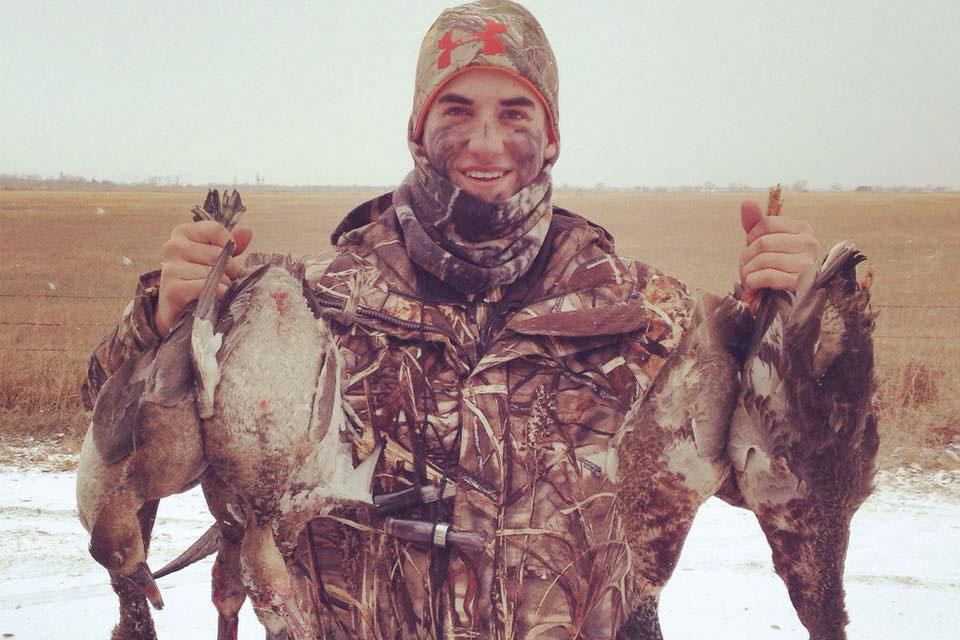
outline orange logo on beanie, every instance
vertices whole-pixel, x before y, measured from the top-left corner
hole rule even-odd
[[[452,51],[459,46],[468,42],[483,41],[484,45],[482,52],[485,55],[492,55],[506,52],[505,45],[498,39],[498,35],[506,32],[506,26],[498,22],[488,21],[484,33],[475,33],[457,40],[452,40],[452,31],[447,31],[438,42],[438,48],[443,49],[437,65],[438,69],[444,69],[450,65]]]

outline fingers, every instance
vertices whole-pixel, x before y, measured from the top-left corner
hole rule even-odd
[[[808,235],[813,238],[813,231],[811,226],[805,221],[782,216],[762,216],[747,232],[747,236],[746,241],[748,245],[752,244],[758,238],[765,235],[775,233],[782,233]]]
[[[224,246],[231,236],[223,226],[213,221],[203,221],[194,223],[181,225],[175,228],[170,238],[164,245],[161,252],[163,267],[181,262],[209,266],[215,264]],[[235,230],[243,244],[238,243],[233,255],[238,255],[249,243],[252,237],[251,229],[244,227],[239,227]],[[231,279],[242,275],[242,267],[239,260],[231,258],[226,265],[225,272]]]
[[[765,217],[758,203],[752,200],[742,202],[740,210],[742,228],[749,234],[752,229]]]
[[[231,234],[220,224],[214,221],[201,221],[176,226],[161,251],[161,272],[158,303],[154,321],[161,335],[165,335],[186,305],[198,298],[211,267],[215,264],[225,245],[231,238]],[[231,257],[227,263],[216,294],[220,300],[228,289],[231,280],[242,275],[241,261]],[[247,227],[237,226],[233,231],[233,238],[236,244],[233,255],[238,255],[246,249],[252,238],[252,231]]]
[[[212,245],[222,248],[232,236],[236,244],[233,256],[240,255],[247,247],[252,239],[253,232],[249,227],[240,225],[236,226],[231,233],[227,231],[225,227],[214,221],[201,221],[177,226],[171,236],[182,235],[190,241]]]
[[[236,245],[233,256],[242,254],[250,244],[253,235],[252,231],[249,227],[237,225],[232,232]]]
[[[812,263],[812,259],[805,253],[779,253],[765,252],[756,256],[745,264],[741,269],[741,281],[746,281],[752,273],[760,271],[773,270],[793,275],[797,275],[806,270]]]
[[[753,292],[766,288],[795,291],[799,275],[814,263],[821,247],[813,234],[812,228],[806,221],[780,216],[763,216],[756,202],[748,201],[741,204],[741,222],[746,233],[747,246],[740,254],[740,280],[746,291]]]
[[[765,253],[788,254],[802,254],[813,259],[819,251],[819,243],[816,239],[809,235],[793,233],[772,233],[758,237],[752,241],[741,254],[740,262],[741,268],[750,263],[750,261]]]
[[[220,223],[210,220],[195,222],[181,224],[174,228],[171,237],[181,235],[189,240],[194,242],[208,244],[222,247],[230,238],[230,233]]]
[[[175,287],[171,287],[168,296],[171,303],[181,309],[191,302],[198,298],[205,282],[205,277],[200,279],[184,280],[178,281]],[[229,282],[225,283],[221,282],[217,288],[216,296],[218,300],[223,298],[229,289]]]
[[[769,268],[764,268],[750,273],[743,279],[742,283],[745,289],[749,292],[754,292],[766,288],[781,290],[795,291],[799,275],[798,273],[789,273],[775,269]]]

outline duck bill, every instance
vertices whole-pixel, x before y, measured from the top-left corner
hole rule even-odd
[[[126,577],[137,586],[144,594],[155,609],[159,610],[163,608],[164,604],[158,587],[149,568],[145,562],[140,562],[134,572]]]

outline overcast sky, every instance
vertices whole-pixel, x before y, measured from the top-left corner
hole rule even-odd
[[[756,186],[806,179],[810,185],[960,185],[960,1],[942,0],[570,1],[527,1],[544,26],[559,60],[561,154],[554,173],[556,184],[616,186],[743,183]],[[0,173],[73,174],[126,181],[179,174],[184,182],[252,182],[258,172],[271,184],[396,184],[412,165],[405,139],[419,40],[447,1],[257,2],[0,2]]]

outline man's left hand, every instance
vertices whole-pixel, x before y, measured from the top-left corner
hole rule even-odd
[[[812,226],[805,221],[781,216],[765,216],[756,201],[744,201],[741,206],[741,222],[746,235],[746,247],[740,254],[740,281],[747,293],[752,293],[765,288],[795,291],[799,275],[815,262],[821,246],[814,236]]]

